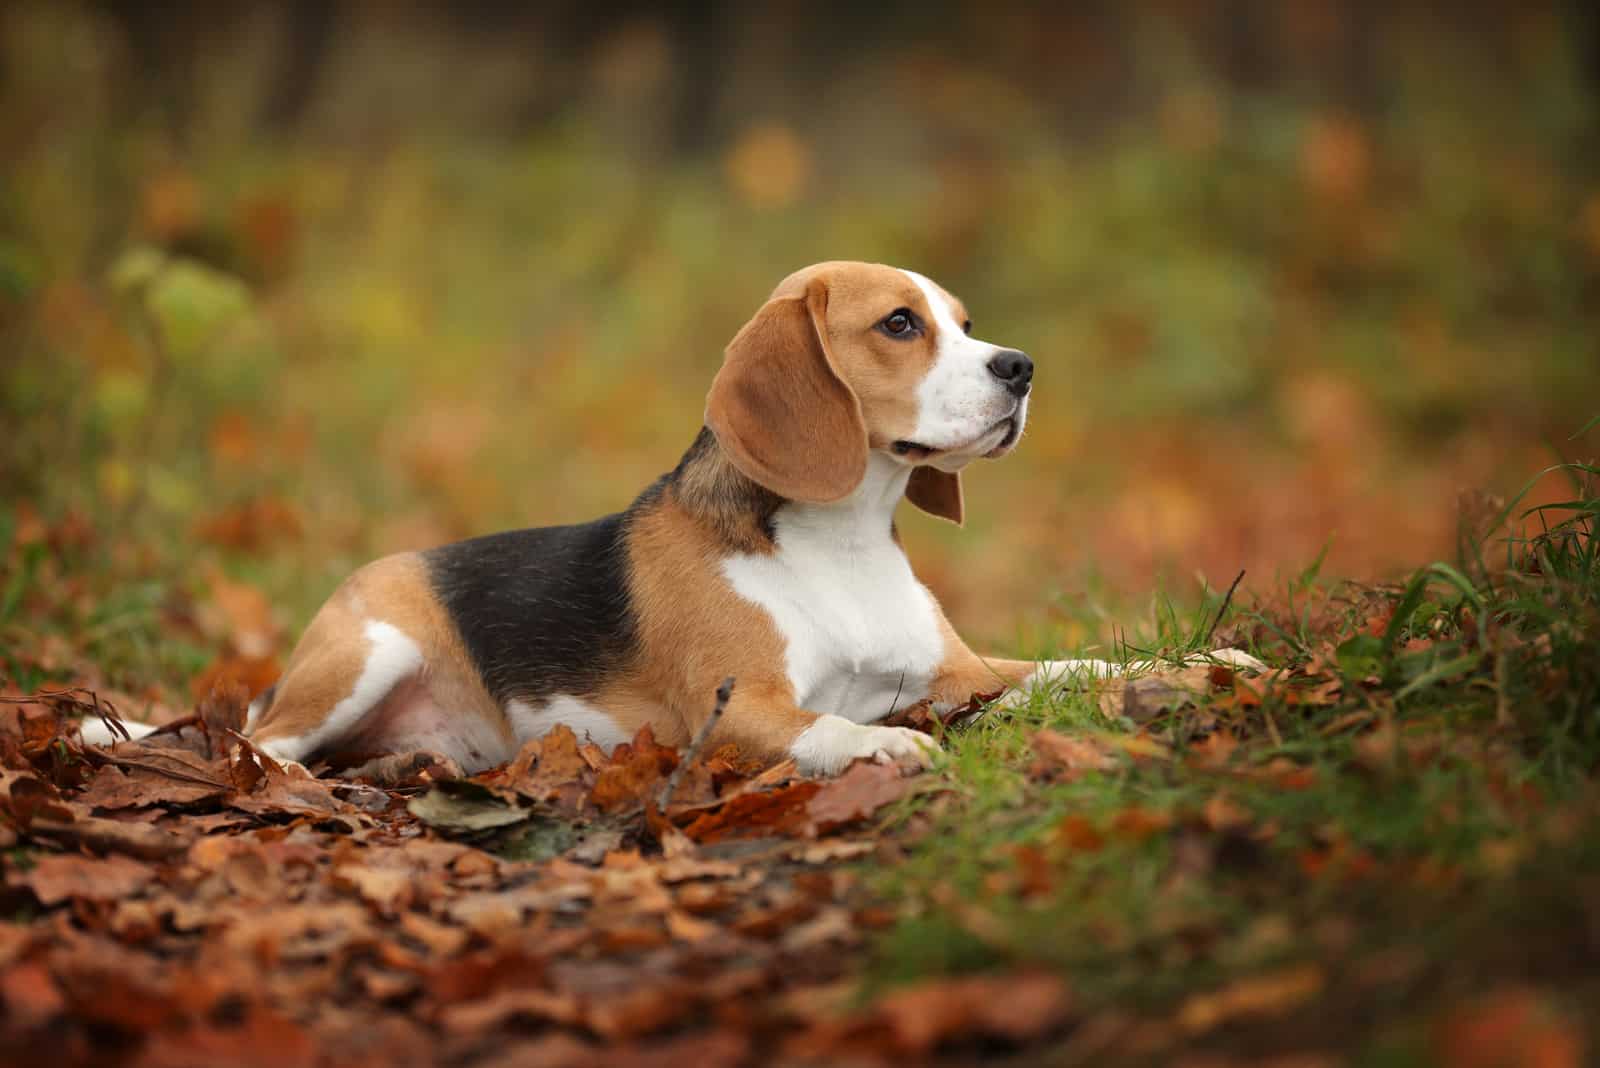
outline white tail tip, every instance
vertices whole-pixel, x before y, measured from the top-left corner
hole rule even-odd
[[[120,736],[113,733],[103,720],[95,718],[84,720],[81,724],[81,738],[86,745],[109,746],[124,739]],[[151,725],[127,721],[122,722],[132,740],[140,739],[154,732],[157,728]]]

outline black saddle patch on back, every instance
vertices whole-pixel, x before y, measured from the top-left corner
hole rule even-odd
[[[626,512],[583,524],[509,531],[442,546],[423,553],[433,588],[449,612],[489,694],[500,704],[512,698],[538,700],[560,693],[581,695],[592,692],[606,676],[613,675],[633,650],[635,626],[627,592]]]

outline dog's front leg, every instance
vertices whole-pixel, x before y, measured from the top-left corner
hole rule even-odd
[[[712,737],[713,745],[731,742],[747,753],[794,760],[799,772],[806,775],[835,775],[857,759],[927,766],[937,745],[925,734],[906,728],[858,723],[836,714],[813,712],[795,705],[786,685],[768,685],[736,685],[723,716]]]
[[[978,695],[1004,691],[991,708],[1014,708],[1024,704],[1036,693],[1052,693],[1067,689],[1088,689],[1101,682],[1131,674],[1139,674],[1160,668],[1160,661],[1134,661],[1124,664],[1096,659],[1025,661],[1001,658],[986,659],[962,646],[950,655],[934,682],[931,695],[937,705],[956,707]],[[1238,669],[1262,671],[1266,666],[1253,656],[1236,649],[1224,649],[1185,657],[1184,665],[1218,663]]]

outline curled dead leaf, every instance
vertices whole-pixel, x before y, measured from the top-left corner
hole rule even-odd
[[[1037,758],[1029,772],[1031,776],[1038,779],[1061,778],[1070,780],[1092,771],[1113,771],[1121,768],[1121,762],[1098,738],[1086,736],[1074,737],[1047,728],[1036,731],[1031,742]]]

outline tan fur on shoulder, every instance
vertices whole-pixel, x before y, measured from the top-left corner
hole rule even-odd
[[[814,714],[795,708],[793,691],[785,671],[785,644],[766,611],[735,594],[720,572],[729,547],[712,527],[668,496],[632,520],[628,545],[629,583],[639,646],[633,666],[592,697],[630,735],[646,722],[653,723],[658,741],[680,746],[688,742],[710,714],[717,685],[730,674],[736,677],[735,692],[714,740],[736,741],[749,756],[781,759],[795,736],[815,719]],[[677,715],[661,715],[664,708]]]

